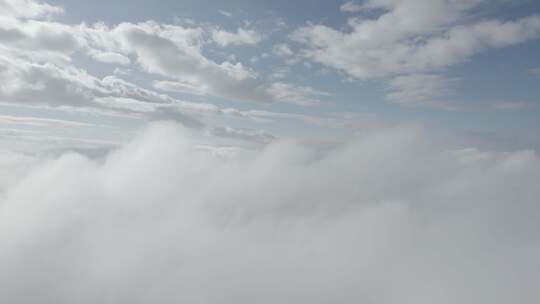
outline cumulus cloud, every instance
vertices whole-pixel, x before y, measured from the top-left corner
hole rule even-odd
[[[209,35],[221,46],[248,44],[256,44],[262,40],[263,35],[255,30],[240,28],[235,32],[229,32],[214,27],[210,29],[194,24],[184,26],[158,23],[154,21],[135,23],[127,22],[111,26],[102,23],[70,25],[54,21],[37,19],[37,14],[29,14],[28,19],[14,18],[0,19],[0,40],[4,47],[0,51],[0,55],[26,61],[30,64],[38,63],[42,64],[57,63],[64,65],[72,65],[72,55],[81,52],[100,62],[128,66],[134,61],[143,70],[156,76],[168,78],[156,86],[161,89],[171,89],[191,94],[216,96],[228,99],[266,103],[281,101],[278,95],[272,95],[274,83],[266,79],[244,64],[235,60],[215,61],[203,55],[203,49],[208,45],[207,36]],[[8,15],[19,16],[15,13],[10,11]]]
[[[200,95],[211,95],[235,100],[250,101],[268,103],[279,101],[287,102],[292,99],[286,98],[273,88],[280,84],[269,82],[252,70],[239,62],[234,63],[229,61],[218,63],[208,59],[200,53],[198,41],[200,33],[196,31],[184,29],[177,26],[162,26],[150,23],[136,25],[132,24],[121,24],[115,31],[119,31],[126,41],[126,47],[137,56],[138,61],[144,69],[150,72],[174,79],[155,82],[155,87],[160,89]],[[299,87],[290,83],[288,87]],[[304,96],[305,100],[311,96]],[[301,90],[296,90],[298,95]]]
[[[493,20],[471,21],[471,10],[481,5],[484,1],[407,0],[401,1],[371,0],[353,8],[383,13],[374,13],[372,17],[351,17],[348,21],[348,30],[339,30],[325,25],[313,24],[297,29],[292,35],[293,39],[304,44],[303,56],[331,67],[343,71],[356,78],[374,78],[406,73],[426,72],[442,68],[465,61],[473,55],[488,49],[506,47],[540,37],[540,17],[536,15],[510,20]]]
[[[158,103],[172,103],[174,99],[165,95],[146,90],[114,76],[108,76],[100,79],[90,75],[84,70],[73,67],[58,66],[52,63],[40,64],[0,57],[0,77],[4,80],[0,88],[0,101],[8,102],[51,105],[64,105],[88,107],[96,106],[99,98],[129,98],[143,102]]]
[[[201,29],[167,25],[162,25],[151,22],[138,24],[123,23],[111,30],[110,34],[122,42],[122,48],[125,52],[135,55],[139,64],[148,72],[174,79],[176,85],[172,86],[172,81],[168,79],[169,85],[157,85],[161,88],[173,88],[178,89],[182,88],[184,92],[193,94],[212,95],[233,99],[237,99],[253,101],[271,101],[272,97],[266,93],[264,88],[265,84],[255,73],[240,63],[233,63],[226,61],[219,63],[209,60],[200,53],[202,34]]]
[[[84,70],[71,66],[64,66],[51,63],[34,63],[0,56],[0,79],[4,80],[0,85],[0,102],[15,104],[54,107],[64,107],[103,110],[107,110],[136,115],[152,119],[173,119],[191,126],[203,126],[205,117],[219,114],[220,109],[213,105],[205,103],[196,103],[181,100],[143,88],[115,76],[109,76],[98,78],[89,74]]]
[[[346,27],[340,29],[321,24],[311,23],[298,29],[291,34],[292,39],[304,45],[298,54],[303,57],[343,72],[356,79],[380,79],[385,80],[389,77],[397,77],[389,82],[394,91],[386,99],[405,105],[430,106],[437,105],[440,109],[455,110],[455,106],[439,97],[446,97],[448,82],[443,76],[433,75],[443,69],[466,61],[476,54],[492,49],[507,47],[540,38],[540,17],[535,15],[503,20],[486,18],[479,20],[473,15],[480,9],[487,5],[486,1],[408,0],[400,1],[370,0],[359,2],[348,1],[341,6],[341,11],[355,14],[348,18]],[[411,86],[420,76],[427,81],[426,87]],[[439,88],[443,88],[442,92],[435,92]]]
[[[0,87],[0,100],[4,102],[29,103],[60,105],[70,105],[79,106],[91,103],[95,95],[103,91],[99,84],[99,80],[90,76],[83,71],[75,68],[69,69],[65,69],[52,63],[42,64],[0,57],[0,76],[3,81]]]
[[[100,160],[91,160],[82,155],[70,153],[56,159],[43,159],[35,162],[11,156],[12,163],[0,163],[3,168],[28,164],[2,188],[0,203],[0,255],[3,265],[0,275],[0,300],[7,303],[93,303],[97,302],[134,303],[158,302],[261,303],[292,302],[299,303],[360,302],[383,303],[536,303],[540,298],[537,287],[540,211],[536,200],[539,196],[540,158],[532,151],[497,153],[469,149],[451,150],[436,145],[418,128],[402,127],[366,133],[328,151],[317,151],[290,141],[276,141],[260,152],[238,151],[219,157],[205,150],[193,148],[197,137],[174,125],[160,123],[143,132],[130,143]]]
[[[212,31],[212,37],[215,42],[222,47],[225,47],[231,45],[254,45],[262,41],[262,35],[256,31],[250,29],[238,28],[236,32],[229,32],[222,29],[216,29]]]
[[[37,53],[42,57],[49,58],[53,56],[69,55],[73,53],[82,46],[83,42],[73,33],[73,28],[67,25],[50,21],[28,20],[5,21],[0,19],[0,41],[2,41],[4,48],[9,47],[20,52],[33,55]]]

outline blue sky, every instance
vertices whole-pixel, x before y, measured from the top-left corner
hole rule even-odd
[[[492,146],[508,150],[517,147],[539,149],[540,139],[534,130],[539,130],[540,90],[540,28],[538,24],[540,5],[535,1],[444,1],[424,2],[419,0],[389,1],[230,1],[226,3],[211,1],[112,1],[51,1],[46,9],[25,15],[14,9],[6,11],[3,25],[7,30],[21,29],[26,37],[19,40],[4,40],[4,58],[11,56],[41,65],[54,63],[60,70],[78,69],[97,79],[111,76],[157,94],[167,95],[168,101],[177,100],[239,111],[259,111],[297,115],[283,120],[262,124],[237,117],[196,117],[204,127],[228,127],[264,131],[278,137],[296,136],[341,138],[368,126],[400,124],[419,124],[441,133],[484,134]],[[16,107],[31,105],[36,114],[47,117],[60,106],[67,115],[79,115],[72,111],[95,109],[102,114],[140,115],[129,109],[112,109],[108,101],[95,105],[93,100],[83,102],[75,100],[57,103],[26,96],[21,92],[1,96],[6,114],[17,112]],[[158,49],[144,51],[125,44],[123,35],[112,32],[128,23],[131,30],[142,30],[177,45],[179,54],[165,53]],[[182,47],[187,47],[195,63],[210,62],[214,67],[193,67],[184,71],[180,59]],[[59,42],[55,33],[74,43],[61,50],[49,50],[42,44]],[[166,26],[175,30],[197,32],[193,41],[187,36],[166,37]],[[245,80],[227,80],[224,64],[235,69],[232,73],[248,73]],[[85,31],[103,36],[100,42],[86,40]],[[40,33],[30,26],[32,22],[41,24],[44,29]],[[99,52],[117,59],[96,60]],[[178,83],[190,83],[190,89],[178,89]],[[143,115],[140,125],[156,118]],[[131,101],[138,105],[148,101],[131,97]],[[30,45],[23,56],[13,54]],[[178,71],[158,65],[178,65]],[[504,140],[497,142],[494,138],[512,139],[510,145]],[[170,60],[159,63],[161,53]],[[46,56],[42,58],[29,53],[40,52]],[[98,31],[96,23],[104,24]],[[119,95],[108,98],[127,98]]]

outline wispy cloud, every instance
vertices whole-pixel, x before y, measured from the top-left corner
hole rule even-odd
[[[218,10],[219,14],[220,14],[226,17],[230,17],[229,18],[233,16],[234,15],[230,12],[225,10]]]

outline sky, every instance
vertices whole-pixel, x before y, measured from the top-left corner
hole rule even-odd
[[[216,1],[206,0],[158,1],[0,0],[0,281],[1,303],[389,303],[539,303],[540,229],[540,2],[532,0],[496,0]]]
[[[5,0],[2,5],[2,78],[4,83],[0,97],[2,112],[8,116],[18,116],[20,124],[6,122],[1,140],[2,146],[12,147],[14,133],[41,132],[52,138],[64,138],[68,141],[89,141],[114,144],[130,137],[131,132],[153,120],[174,119],[192,127],[241,129],[253,133],[267,133],[272,137],[336,141],[372,126],[416,123],[449,137],[459,145],[484,145],[488,148],[507,151],[517,147],[539,150],[540,140],[535,131],[539,128],[539,77],[540,32],[537,14],[540,8],[535,1],[418,1],[310,2],[303,5],[288,1],[233,1],[226,5],[210,1],[110,2],[65,1],[39,2]],[[108,130],[87,132],[73,129],[59,134],[57,128],[29,128],[20,121],[31,117],[76,121],[85,120],[114,129],[115,137]],[[43,146],[43,142],[33,145],[35,138],[19,149],[33,150]],[[46,149],[53,149],[59,143],[52,141]],[[40,86],[24,85],[28,82],[44,84]],[[60,148],[78,148],[70,143]]]

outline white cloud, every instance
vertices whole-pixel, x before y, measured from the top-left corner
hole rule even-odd
[[[71,54],[81,47],[81,41],[77,39],[73,32],[73,28],[67,25],[54,22],[30,20],[20,21],[22,20],[2,22],[0,19],[0,39],[4,47],[9,47],[15,49],[19,52],[33,54],[42,53],[38,55],[67,55]]]
[[[41,64],[0,57],[0,77],[3,81],[0,85],[0,101],[9,103],[59,107],[64,106],[80,108],[92,108],[112,110],[146,116],[154,119],[168,117],[192,126],[201,125],[202,116],[214,115],[218,112],[218,108],[207,104],[194,103],[178,100],[167,95],[148,90],[114,76],[107,76],[101,79],[90,75],[85,71],[71,66],[59,66],[51,63]],[[167,114],[165,110],[171,112]]]
[[[293,55],[294,54],[293,52],[287,44],[277,44],[273,46],[272,52],[277,55],[283,57],[289,57]]]
[[[236,128],[228,127],[217,127],[210,130],[211,134],[221,138],[224,138],[238,140],[257,143],[267,144],[277,139],[276,137],[262,130],[245,129],[245,128],[240,129]]]
[[[224,119],[244,116],[235,114],[208,103],[198,103],[184,101],[140,87],[115,76],[107,76],[103,78],[98,78],[89,74],[85,71],[72,66],[58,65],[51,63],[34,63],[23,60],[0,56],[0,89],[0,102],[5,102],[13,104],[53,107],[69,107],[89,110],[93,108],[100,112],[107,111],[127,114],[139,119],[172,119],[191,127],[201,128],[208,122],[220,117]],[[291,103],[306,105],[318,103],[320,98],[329,97],[329,93],[319,91],[307,86],[295,86],[279,82],[266,89],[268,96]],[[197,91],[198,87],[181,86],[181,82],[167,81],[156,81],[153,85],[159,90],[189,92],[193,94],[207,95],[207,92]],[[226,67],[234,71],[235,66]],[[312,122],[305,120],[301,120],[308,123]]]
[[[211,107],[207,104],[197,104],[186,102],[148,90],[113,76],[98,78],[72,65],[70,57],[74,52],[81,50],[95,59],[102,62],[129,65],[131,55],[146,71],[175,79],[155,82],[155,87],[163,90],[187,92],[202,95],[214,95],[228,98],[264,102],[280,101],[277,96],[285,96],[287,101],[296,102],[302,100],[301,89],[297,89],[294,96],[273,90],[274,86],[266,82],[240,63],[223,62],[219,64],[209,60],[201,54],[203,29],[160,24],[149,22],[138,24],[125,23],[112,27],[100,23],[89,26],[84,24],[72,26],[51,22],[29,20],[5,23],[5,32],[0,32],[0,39],[7,41],[0,53],[0,102],[60,107],[59,106],[106,109],[145,116],[151,119],[174,119],[192,126],[201,126],[206,118],[216,115],[222,115],[217,107]],[[313,93],[305,90],[305,101],[313,98]],[[289,84],[289,91],[300,88]]]
[[[153,84],[154,88],[164,91],[173,92],[177,92],[188,93],[198,95],[205,95],[208,93],[200,87],[192,85],[193,84],[179,82],[175,81],[155,81]]]
[[[93,58],[98,61],[106,63],[114,63],[122,65],[127,65],[131,63],[130,59],[127,57],[118,53],[110,52],[98,52],[91,54],[92,58]]]
[[[169,25],[162,25],[148,22],[141,24],[130,24],[126,23],[118,25],[112,32],[120,36],[123,42],[123,48],[129,53],[136,55],[138,63],[148,72],[174,79],[155,82],[157,88],[195,94],[216,96],[236,100],[259,102],[265,103],[280,101],[286,102],[290,99],[282,99],[273,88],[275,84],[269,82],[261,77],[254,71],[239,62],[233,63],[226,61],[219,63],[213,61],[200,54],[202,32],[197,28],[192,29]]]
[[[289,84],[282,82],[275,82],[269,89],[269,93],[274,96],[279,100],[300,105],[310,105],[320,103],[322,98],[331,96],[330,93],[314,89],[313,87],[305,86],[297,86]]]
[[[38,158],[11,151],[0,149],[0,201],[4,200],[4,194],[19,180],[24,177],[28,170],[36,165],[36,163],[39,159]]]
[[[82,52],[97,61],[111,64],[130,65],[132,60],[146,72],[169,78],[157,82],[159,89],[172,89],[192,94],[217,96],[227,99],[267,103],[281,101],[277,95],[271,95],[274,84],[240,62],[233,60],[217,62],[203,55],[203,48],[208,45],[207,37],[209,33],[222,46],[233,44],[256,44],[262,39],[262,35],[254,30],[239,28],[235,34],[217,29],[210,29],[193,24],[184,26],[157,23],[153,21],[138,23],[126,23],[110,26],[103,23],[71,25],[49,21],[27,20],[14,19],[6,21],[0,20],[0,40],[6,48],[0,50],[2,55],[24,61],[30,64],[54,64],[71,67],[72,55],[78,52]]]
[[[220,29],[216,29],[212,31],[212,38],[219,46],[224,47],[231,45],[254,45],[258,43],[263,39],[262,35],[258,32],[254,30],[248,29],[238,28],[236,32],[230,32]]]
[[[233,16],[233,14],[231,12],[223,10],[218,10],[219,14],[220,14],[226,17],[230,17],[229,18]]]
[[[350,13],[354,13],[362,11],[364,8],[363,6],[353,1],[350,1],[346,2],[340,6],[340,11]]]
[[[272,53],[278,56],[283,58],[288,65],[293,65],[298,63],[302,58],[291,49],[288,44],[280,43],[275,45],[274,45],[272,49]]]
[[[475,21],[469,17],[470,11],[483,1],[406,0],[401,1],[371,0],[363,4],[362,8],[383,10],[383,13],[371,18],[349,18],[348,29],[342,31],[323,25],[309,25],[296,30],[292,35],[293,39],[305,44],[305,49],[301,53],[305,57],[343,71],[356,78],[373,78],[406,73],[428,72],[465,61],[473,55],[488,49],[510,46],[540,37],[540,17],[536,15],[506,21],[496,20]]]
[[[449,101],[448,100],[444,100],[453,94],[457,82],[461,79],[453,78],[448,78],[440,75],[432,74],[409,74],[411,75],[400,76],[395,78],[390,81],[390,92],[385,96],[389,100],[403,105],[414,106],[424,106],[428,105],[435,106],[442,106]]]
[[[0,18],[34,18],[38,19],[43,18],[49,18],[53,16],[64,12],[63,8],[59,6],[55,6],[45,3],[41,1],[25,0],[0,0],[0,10],[3,12],[0,14]]]
[[[501,304],[519,300],[523,303],[537,303],[540,297],[536,284],[540,278],[537,271],[540,243],[537,236],[540,220],[539,198],[540,159],[536,153],[529,151],[498,153],[466,149],[449,151],[434,145],[432,140],[416,128],[396,128],[363,134],[345,144],[326,151],[316,151],[289,141],[278,141],[259,152],[235,150],[220,157],[193,147],[197,139],[185,130],[169,124],[158,124],[141,134],[132,142],[98,162],[72,152],[54,160],[40,159],[37,166],[19,156],[1,157],[0,167],[20,172],[0,181],[0,256],[2,261],[0,301],[8,303],[84,303],[105,302],[113,298],[116,303],[168,303],[201,301],[215,303],[272,303],[293,301],[297,303],[448,303]]]
[[[129,69],[116,67],[113,72],[114,75],[126,76],[131,74],[132,72],[133,71]]]
[[[0,77],[2,80],[0,87],[0,100],[4,102],[27,103],[47,104],[56,105],[68,105],[79,106],[90,105],[95,94],[104,93],[103,89],[99,84],[99,80],[90,76],[83,71],[75,68],[66,69],[50,63],[46,64],[31,63],[11,58],[4,58],[0,57]]]

